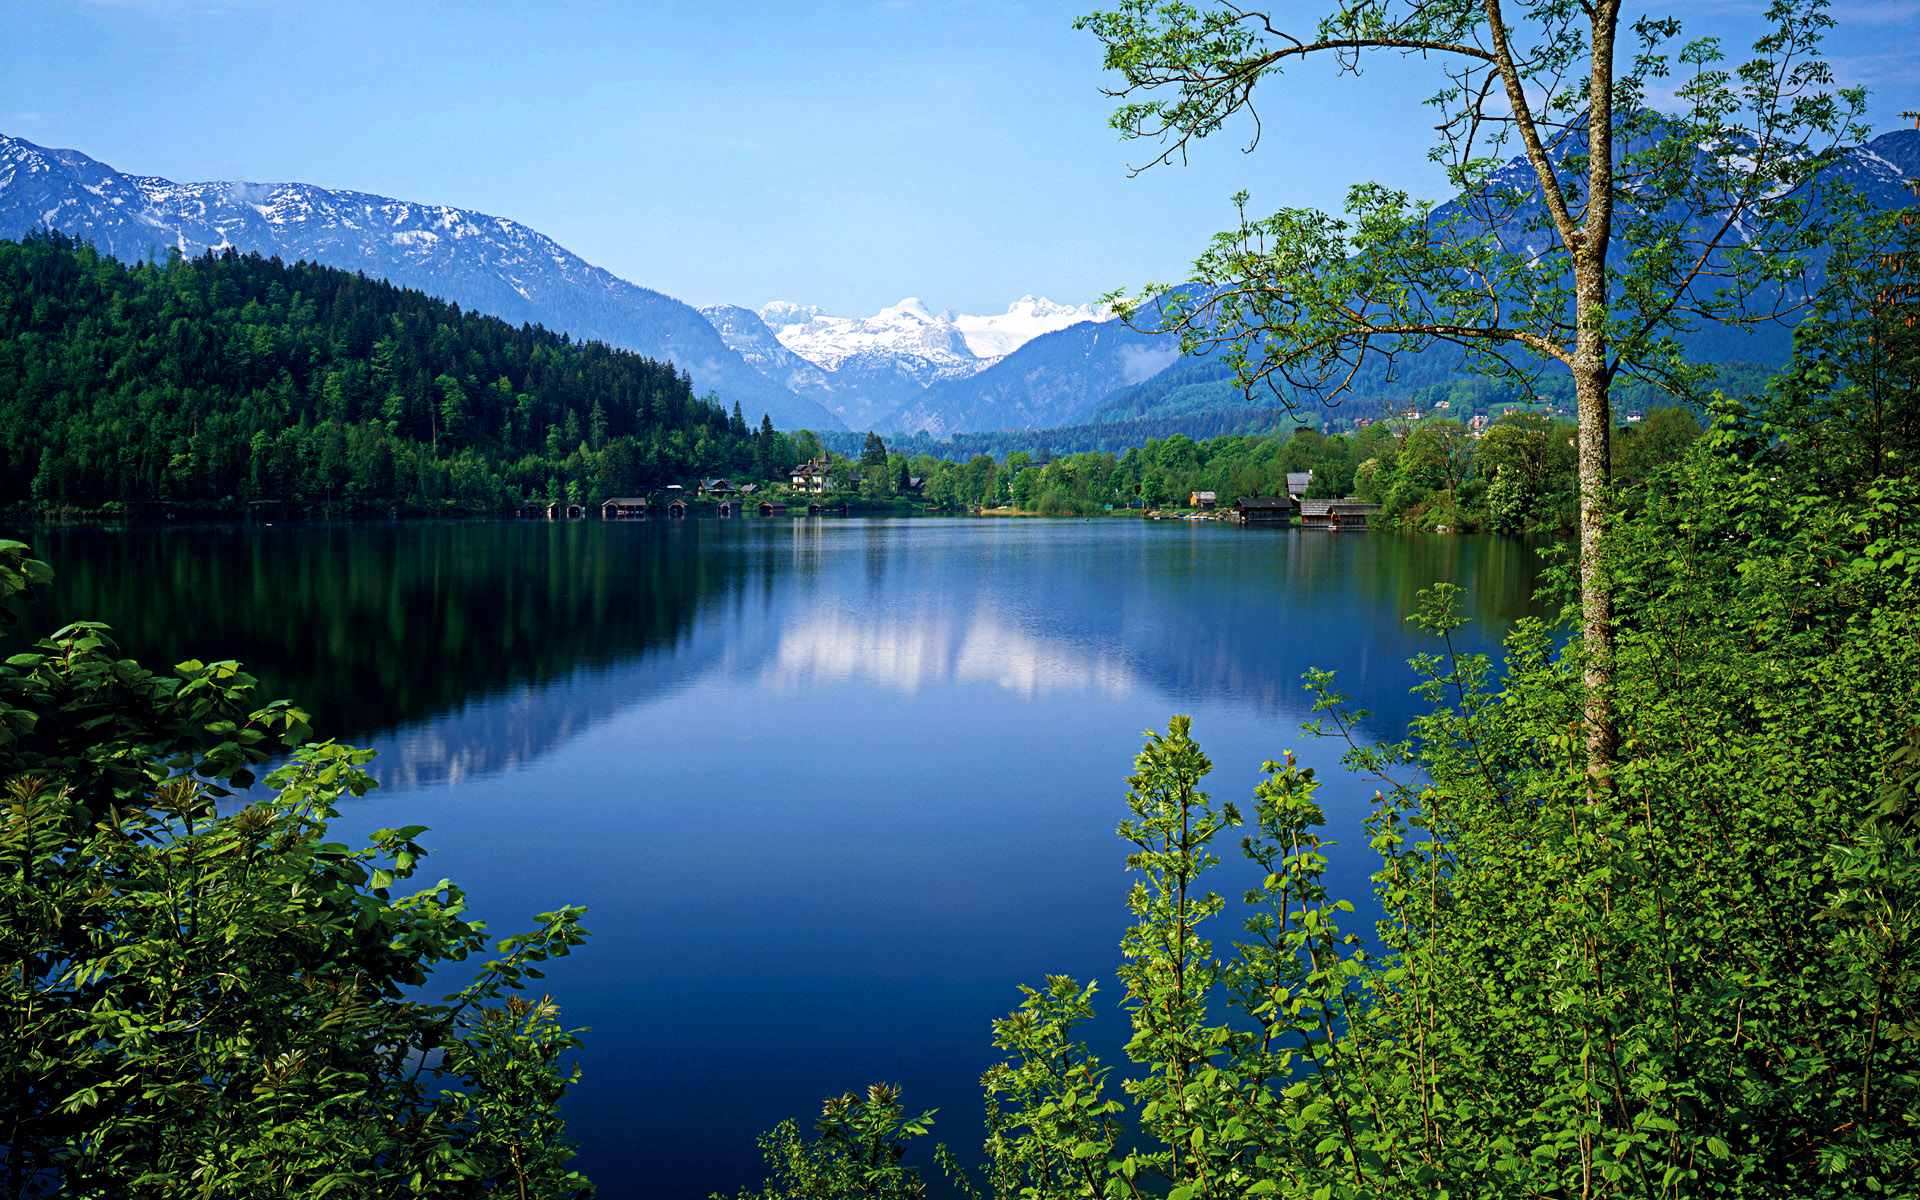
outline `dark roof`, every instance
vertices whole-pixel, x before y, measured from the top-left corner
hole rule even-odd
[[[1283,508],[1291,510],[1294,504],[1290,497],[1244,497],[1235,501],[1235,507],[1242,510]]]
[[[645,497],[615,497],[604,501],[602,507],[611,505],[628,506],[646,506],[649,502]]]

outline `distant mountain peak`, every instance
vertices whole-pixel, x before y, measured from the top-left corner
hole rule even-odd
[[[892,306],[881,310],[880,317],[899,316],[918,318],[922,320],[931,321],[935,319],[920,298],[911,296],[904,298]]]
[[[818,309],[778,301],[762,309],[763,318],[790,351],[828,371],[837,371],[851,360],[892,360],[896,367],[919,379],[921,387],[933,379],[970,374],[982,365],[950,317],[933,315],[919,298],[909,296],[870,317],[843,317],[826,315]]]
[[[779,299],[762,306],[755,321],[743,319],[748,310],[725,305],[703,310],[731,346],[770,377],[825,404],[853,427],[890,428],[901,411],[920,412],[928,388],[948,387],[981,374],[1037,338],[1084,322],[1108,320],[1111,313],[1091,305],[1068,306],[1028,293],[1009,304],[1004,314],[959,316],[949,309],[934,310],[922,297],[909,295],[866,318],[829,315],[822,308]],[[805,363],[818,370],[826,392],[816,392],[803,385],[794,364]],[[791,357],[783,360],[768,347],[774,341]]]
[[[803,323],[823,314],[818,306],[802,306],[792,302],[776,300],[768,303],[759,310],[758,314],[769,328],[776,330],[786,325]]]

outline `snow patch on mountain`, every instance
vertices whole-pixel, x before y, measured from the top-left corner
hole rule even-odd
[[[819,315],[821,311],[818,306],[802,306],[791,302],[775,301],[764,306],[758,314],[772,330],[787,325],[803,323]]]
[[[1004,314],[988,316],[963,315],[954,319],[972,353],[984,359],[997,359],[1011,353],[1040,335],[1087,321],[1103,321],[1111,318],[1111,312],[1104,306],[1085,305],[1073,306],[1062,305],[1029,294],[1014,302]]]

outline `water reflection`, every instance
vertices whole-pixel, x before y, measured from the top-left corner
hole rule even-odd
[[[526,687],[571,677],[583,666],[676,647],[690,636],[698,612],[746,581],[705,554],[633,552],[643,541],[626,528],[542,523],[434,524],[108,532],[35,529],[22,535],[56,570],[55,587],[29,616],[45,630],[64,620],[93,619],[111,624],[125,652],[148,663],[235,657],[260,678],[265,694],[298,698],[324,733],[349,740],[369,738],[408,722],[459,711],[477,702],[506,703]]]
[[[909,697],[927,688],[957,682],[990,684],[1011,693],[1030,698],[1059,692],[1092,690],[1115,696],[1129,695],[1135,683],[1128,667],[1102,654],[1083,653],[1071,639],[1034,637],[982,613],[962,626],[946,613],[874,622],[827,612],[803,618],[783,632],[774,659],[758,678],[762,684],[787,694],[858,677]]]
[[[39,531],[28,535],[57,569],[56,588],[31,616],[43,626],[78,617],[108,621],[129,654],[149,662],[232,656],[260,677],[264,694],[298,698],[324,734],[382,746],[381,772],[389,786],[466,781],[525,766],[621,712],[663,703],[692,681],[711,675],[758,684],[772,708],[831,683],[858,679],[906,697],[978,683],[1029,699],[1083,692],[1121,698],[1146,688],[1177,703],[1226,700],[1275,717],[1301,719],[1308,705],[1298,680],[1310,668],[1337,669],[1347,690],[1372,697],[1386,731],[1404,724],[1404,659],[1422,648],[1404,622],[1420,589],[1442,579],[1467,587],[1486,650],[1508,622],[1532,610],[1539,545],[1519,539],[1151,526],[1127,522],[783,521],[423,525],[141,532]]]

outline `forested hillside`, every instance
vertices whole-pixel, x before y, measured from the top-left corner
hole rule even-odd
[[[639,355],[488,317],[356,273],[235,253],[126,265],[55,232],[0,243],[0,503],[89,509],[146,502],[208,512],[260,501],[352,511],[489,512],[527,495],[588,500],[721,473],[760,478],[790,466],[791,446],[764,418],[758,430],[694,392],[686,374]]]

